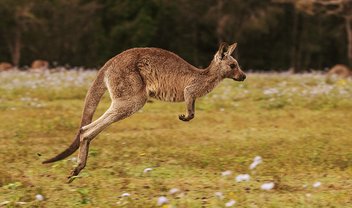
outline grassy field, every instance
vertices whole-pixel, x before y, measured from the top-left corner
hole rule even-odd
[[[147,104],[142,110],[126,120],[113,124],[92,142],[87,166],[73,183],[66,185],[66,178],[75,164],[75,156],[54,164],[42,165],[42,161],[60,152],[70,144],[79,124],[85,93],[96,72],[92,71],[69,71],[56,73],[33,74],[22,72],[0,72],[0,207],[170,207],[229,207],[236,202],[232,207],[352,207],[352,80],[329,78],[319,74],[308,74],[296,75],[269,73],[265,74],[251,73],[245,82],[224,81],[210,94],[196,101],[196,118],[187,123],[178,120],[178,115],[185,113],[185,105],[181,103],[167,103],[156,101]],[[98,108],[95,118],[103,113],[109,105],[109,97],[105,96]],[[262,162],[253,169],[248,169],[256,156],[261,156]],[[236,178],[240,174],[250,174],[250,181],[237,182]],[[272,182],[276,185],[270,190],[261,190],[261,184]],[[159,206],[156,202],[164,195],[169,202]],[[153,169],[147,173],[146,168]]]

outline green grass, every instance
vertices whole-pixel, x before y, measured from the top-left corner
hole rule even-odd
[[[16,72],[0,73],[0,204],[5,207],[157,207],[157,197],[166,196],[170,202],[166,207],[225,207],[225,203],[232,199],[236,200],[235,207],[352,207],[352,141],[352,80],[343,80],[336,78],[327,78],[322,75],[249,74],[247,80],[242,83],[227,80],[222,83],[210,94],[196,101],[196,116],[191,122],[185,123],[178,120],[178,115],[185,113],[185,105],[181,103],[167,103],[156,101],[149,103],[139,112],[129,118],[114,124],[104,131],[92,142],[87,166],[73,183],[66,185],[66,178],[76,163],[70,159],[43,166],[42,161],[55,155],[68,146],[72,140],[79,124],[85,93],[96,72],[76,72],[72,71],[49,74],[33,74]],[[98,108],[95,119],[109,106],[109,97],[105,96]],[[247,169],[257,154],[263,158],[263,163],[252,170]],[[252,177],[249,182],[236,183],[235,176],[247,173]],[[275,182],[275,189],[268,191],[261,190],[260,185],[266,182]],[[225,177],[220,173],[227,170],[232,171],[232,175]],[[181,191],[173,195],[168,192],[172,188],[177,188]],[[220,199],[215,196],[215,192],[223,192],[224,198]],[[45,196],[43,201],[36,200],[37,193]],[[143,174],[144,168],[154,168],[150,173]],[[318,180],[322,186],[316,188],[311,187]],[[129,193],[131,197],[119,197],[124,193]]]

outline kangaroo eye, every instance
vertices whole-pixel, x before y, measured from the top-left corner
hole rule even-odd
[[[236,66],[236,64],[230,64],[231,69],[232,68],[235,68]]]

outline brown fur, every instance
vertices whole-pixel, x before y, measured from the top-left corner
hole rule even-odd
[[[209,66],[205,69],[200,69],[191,65],[175,54],[166,50],[155,48],[138,48],[130,49],[119,54],[108,61],[100,70],[96,79],[87,94],[81,123],[81,127],[70,147],[57,156],[44,162],[45,163],[54,162],[65,158],[74,152],[79,148],[78,164],[69,177],[69,183],[73,180],[85,166],[88,154],[89,144],[98,134],[108,126],[113,123],[128,117],[143,107],[150,96],[159,100],[173,102],[186,102],[187,111],[185,115],[179,115],[179,119],[183,121],[188,121],[194,118],[195,99],[205,95],[215,88],[219,82],[226,78],[230,78],[239,81],[243,81],[246,77],[240,68],[237,62],[231,55],[237,45],[236,43],[228,47],[227,44],[222,43]],[[108,90],[112,101],[111,105],[107,111],[99,118],[92,123],[92,117],[99,102],[106,89]]]
[[[48,69],[49,65],[48,61],[42,60],[34,60],[31,65],[30,71],[35,72],[40,72],[44,71]]]
[[[340,64],[338,64],[336,65],[329,70],[328,75],[335,75],[339,76],[343,78],[346,78],[352,76],[352,72],[347,66]]]
[[[12,69],[13,67],[14,66],[10,63],[6,62],[1,62],[0,65],[0,72],[3,71],[7,71]]]

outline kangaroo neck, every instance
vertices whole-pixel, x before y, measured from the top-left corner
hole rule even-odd
[[[213,90],[223,79],[216,69],[210,65],[210,66],[202,70],[200,78],[200,80],[198,80],[198,83],[200,83],[205,87],[202,87],[200,88],[202,92],[200,92],[201,96],[207,94]]]
[[[218,83],[224,79],[219,72],[220,71],[219,66],[217,66],[211,62],[211,63],[205,70],[204,68],[204,73],[208,80],[211,81]]]

